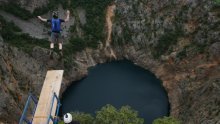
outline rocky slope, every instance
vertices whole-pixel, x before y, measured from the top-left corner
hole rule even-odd
[[[0,11],[0,15],[3,16],[6,21],[15,23],[22,31],[23,33],[27,33],[28,34],[32,37],[40,39],[48,39],[48,34],[50,30],[51,29],[47,26],[47,28],[45,25],[49,25],[48,23],[42,22],[37,19],[37,17],[27,20],[23,20],[9,13],[2,11]],[[74,24],[74,20],[75,21],[73,17],[70,17],[70,21],[63,24],[62,25],[64,39],[68,39],[69,35],[69,30],[70,26]],[[66,12],[60,5],[58,9],[59,13],[59,17],[63,19],[67,18],[66,17]],[[51,12],[50,12],[46,14],[42,16],[42,17],[46,19],[50,19],[51,17]]]
[[[115,21],[113,28],[113,41],[115,45],[115,49],[117,55],[133,61],[139,65],[152,71],[163,81],[164,86],[167,90],[171,105],[171,115],[181,119],[185,123],[220,123],[219,103],[220,99],[216,97],[220,95],[219,82],[220,75],[219,70],[220,69],[219,62],[220,49],[219,44],[220,44],[219,15],[219,8],[213,5],[213,1],[207,1],[203,0],[197,1],[190,1],[180,0],[171,2],[158,0],[145,2],[143,1],[125,1],[121,0],[116,2],[117,7]],[[121,42],[128,45],[120,45]],[[159,59],[154,60],[155,57]]]
[[[49,0],[1,0],[0,3],[0,4],[3,3],[15,3],[20,5],[31,12],[35,11],[34,10],[34,9],[39,8],[43,6],[46,6],[48,4]]]
[[[88,68],[99,63],[103,63],[114,58],[121,59],[125,58],[132,61],[138,65],[153,72],[157,77],[163,81],[163,84],[168,94],[171,107],[171,115],[179,119],[186,124],[195,124],[199,123],[206,124],[220,124],[220,67],[219,65],[220,61],[219,57],[220,53],[220,16],[220,7],[215,5],[213,1],[199,0],[178,0],[174,1],[162,0],[147,1],[137,0],[117,0],[113,5],[109,6],[114,13],[109,16],[107,10],[106,18],[106,22],[111,21],[112,25],[106,25],[107,38],[107,40],[96,49],[87,48],[80,52],[70,55],[68,60],[59,61],[56,53],[54,61],[49,60],[47,55],[48,49],[42,48],[36,46],[31,53],[28,54],[15,47],[13,47],[4,42],[4,38],[0,40],[0,95],[1,99],[0,108],[0,122],[7,123],[12,123],[17,121],[24,105],[28,92],[32,91],[36,94],[39,94],[44,78],[45,74],[48,69],[60,69],[65,68],[63,91],[72,82],[86,76]],[[84,17],[85,11],[80,9],[74,16],[76,19],[76,27],[77,29],[75,33],[79,34],[83,34],[83,29],[80,28],[80,24],[88,23]],[[114,53],[114,57],[112,58],[112,52]],[[14,118],[9,120],[8,118]]]
[[[26,54],[19,50],[15,48],[11,48],[11,47],[3,43],[1,38],[0,46],[1,56],[0,60],[1,72],[0,71],[1,77],[1,82],[0,86],[1,88],[0,92],[1,96],[1,109],[0,116],[0,120],[7,120],[4,122],[9,122],[13,121],[9,118],[19,119],[17,115],[20,115],[22,107],[24,106],[24,103],[27,97],[27,91],[34,91],[33,86],[36,85],[41,86],[43,79],[41,72],[45,74],[45,68],[41,67],[31,58]]]

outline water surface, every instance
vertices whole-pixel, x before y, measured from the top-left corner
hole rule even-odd
[[[117,61],[98,65],[90,69],[87,77],[79,81],[75,82],[64,92],[62,100],[61,114],[73,111],[79,111],[93,114],[102,107],[106,105],[106,104],[110,104],[118,108],[125,105],[128,105],[139,112],[139,116],[145,119],[145,124],[151,124],[154,119],[165,116],[169,114],[169,105],[167,95],[164,89],[161,84],[161,81],[156,78],[152,73],[144,69],[133,64],[132,62],[123,60],[125,61]]]

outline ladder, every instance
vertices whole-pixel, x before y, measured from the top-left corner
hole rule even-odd
[[[20,119],[19,124],[54,124],[58,123],[58,117],[59,109],[61,105],[59,98],[59,96],[58,98],[60,92],[62,81],[64,71],[62,70],[49,70],[51,71],[47,71],[47,72],[43,86],[41,92],[38,102],[34,96],[33,95],[29,95],[28,99],[25,106],[24,110]],[[30,108],[32,109],[31,116],[28,116],[27,112],[28,114]],[[31,100],[34,101],[34,106],[33,108],[30,104]]]
[[[20,119],[19,124],[32,124],[32,123],[34,116],[37,106],[38,101],[37,100],[35,96],[34,96],[30,93],[29,97],[28,98],[24,109],[22,115]],[[57,95],[56,96],[56,92],[55,94],[54,92],[51,104],[50,113],[48,118],[47,119],[47,124],[49,124],[50,121],[54,122],[52,123],[54,124],[58,124],[58,117],[57,119],[59,112],[59,111],[61,104],[59,99]],[[32,111],[31,112],[31,117],[29,120],[28,118],[26,114],[27,114],[27,111],[31,102],[32,101],[33,101],[35,106],[34,107]],[[55,100],[57,100],[57,103],[59,104],[57,104],[55,116],[53,116],[51,115]],[[42,118],[44,118],[43,116]]]

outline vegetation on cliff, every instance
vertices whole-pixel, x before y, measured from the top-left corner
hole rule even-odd
[[[132,124],[143,124],[144,122],[144,120],[143,119],[138,117],[138,112],[132,109],[128,106],[124,106],[119,109],[118,109],[111,105],[107,105],[103,107],[102,106],[101,110],[97,111],[95,117],[91,116],[93,115],[77,112],[75,112],[71,113],[75,122],[76,121],[80,122],[80,124],[112,124],[110,123],[120,124],[122,123],[127,124],[131,123]]]
[[[171,46],[176,44],[178,40],[178,36],[179,37],[183,35],[183,33],[182,29],[177,29],[174,31],[169,31],[160,37],[156,46],[154,46],[152,50],[154,51],[152,52],[154,57],[157,58],[158,58],[162,55],[168,51],[169,51],[170,47]]]
[[[29,11],[23,8],[17,4],[15,3],[12,3],[8,4],[4,4],[0,5],[0,10],[3,10],[19,17],[22,19],[26,20],[32,18],[33,16]]]
[[[87,22],[85,25],[81,25],[81,27],[85,33],[83,38],[81,38],[81,42],[83,40],[84,45],[87,46],[95,48],[97,47],[98,43],[104,41],[105,37],[105,15],[107,6],[114,0],[90,0],[89,2],[86,0],[72,0],[70,7],[71,8],[76,9],[80,7],[86,10],[86,18]],[[73,37],[73,41],[75,38],[76,37]],[[75,30],[75,28],[71,29],[74,30]]]
[[[153,121],[153,124],[180,124],[182,123],[178,120],[172,117],[162,117],[164,118],[159,118]]]
[[[214,0],[215,3],[220,5],[220,0]]]
[[[22,19],[27,20],[31,18],[33,18],[39,15],[41,15],[53,10],[56,9],[61,1],[62,0],[49,0],[49,2],[44,6],[36,8],[33,12],[34,13],[32,13],[19,5],[18,3],[14,2],[6,3],[2,3],[4,4],[0,5],[0,10],[3,10],[16,16]]]
[[[80,112],[73,112],[71,113],[74,121],[80,122],[80,124],[143,124],[145,120],[139,117],[138,116],[138,112],[134,110],[129,106],[123,106],[119,109],[118,109],[113,106],[108,104],[108,105],[105,106],[100,109],[102,110],[97,111],[94,118],[91,114],[88,114]],[[165,118],[158,119],[153,122],[153,124],[179,124],[181,123],[177,120],[171,117],[163,117]],[[60,124],[65,124],[62,122],[60,122]]]
[[[21,33],[21,29],[14,24],[13,22],[9,22],[5,21],[3,17],[1,16],[0,17],[1,26],[0,33],[1,34],[4,40],[4,42],[9,43],[9,44],[18,48],[28,53],[30,53],[32,51],[33,47],[38,46],[45,48],[49,47],[48,46],[48,41],[46,40],[42,40],[34,38],[33,38],[27,34],[25,34]]]
[[[89,47],[96,48],[100,42],[104,41],[105,39],[105,11],[107,7],[113,0],[104,0],[106,1],[100,0],[92,0],[88,2],[89,1],[83,0],[72,0],[68,5],[67,1],[57,0],[49,0],[49,2],[44,6],[36,8],[32,13],[27,10],[19,5],[15,2],[13,2],[9,4],[3,4],[0,6],[0,10],[3,10],[8,12],[20,18],[25,20],[36,17],[36,16],[44,14],[50,11],[56,10],[59,4],[63,4],[63,8],[70,9],[74,14],[77,8],[82,8],[86,10],[86,17],[87,23],[84,25],[80,25],[80,29],[81,27],[83,31],[83,36],[72,35],[69,41],[71,41],[65,46],[65,50],[64,52],[68,55],[69,53],[73,53],[77,51],[83,50],[85,47]],[[29,42],[29,44],[36,45],[40,45],[43,41],[45,44],[44,40],[40,41],[39,44],[35,44],[35,42]],[[8,27],[4,27],[7,28],[11,30],[11,32],[7,32],[8,36],[14,32],[11,28],[12,27]],[[31,38],[26,35],[22,36],[22,40],[30,39]],[[70,30],[70,32],[74,32],[76,29],[75,25],[74,27],[73,25]],[[37,39],[33,39],[31,40],[35,40]]]

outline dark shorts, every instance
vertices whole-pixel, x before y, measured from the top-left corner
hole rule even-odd
[[[51,35],[51,43],[63,43],[63,42],[62,38],[61,33],[52,32]]]

